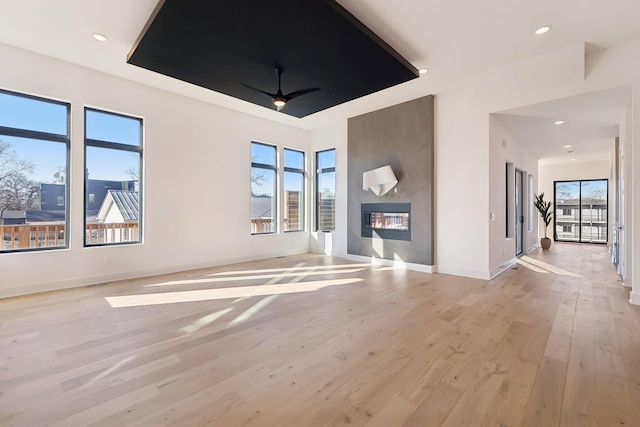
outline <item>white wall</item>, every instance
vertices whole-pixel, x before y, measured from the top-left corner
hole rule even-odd
[[[489,159],[488,140],[482,136],[488,134],[488,119],[477,110],[477,104],[470,87],[437,94],[435,100],[436,109],[435,166],[435,263],[437,272],[480,278],[488,278],[488,227],[489,209],[488,190],[489,184],[488,167]]]
[[[118,279],[279,255],[308,252],[309,233],[250,236],[250,141],[256,140],[310,152],[310,136],[308,132],[218,107],[14,48],[0,45],[0,85],[5,89],[68,101],[72,106],[70,229],[70,249],[27,253],[6,253],[0,255],[0,297],[108,281]],[[144,244],[115,247],[83,248],[83,106],[90,106],[143,117],[145,133],[144,209]]]
[[[514,168],[523,172],[523,215],[525,219],[523,226],[523,252],[528,253],[537,246],[538,238],[538,216],[536,210],[532,219],[529,207],[534,195],[529,193],[528,176],[532,174],[534,181],[534,193],[537,192],[538,163],[535,157],[520,145],[510,132],[501,124],[497,116],[491,115],[490,119],[490,212],[494,214],[490,220],[489,259],[489,270],[493,276],[513,264],[516,256],[515,221],[515,192],[511,192],[508,201],[512,222],[506,216],[507,198],[505,166],[507,162],[513,164]],[[509,179],[512,185],[515,180],[515,170]],[[509,221],[510,225],[510,237],[507,237],[506,229]],[[532,231],[528,231],[530,222],[532,226]]]

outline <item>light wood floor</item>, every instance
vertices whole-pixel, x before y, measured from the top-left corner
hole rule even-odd
[[[628,294],[610,265],[605,246],[554,244],[551,250],[524,257],[519,265],[490,281],[371,267],[331,257],[302,255],[10,299],[0,300],[0,426],[159,425],[268,426],[559,426],[640,426],[640,308],[628,304]]]

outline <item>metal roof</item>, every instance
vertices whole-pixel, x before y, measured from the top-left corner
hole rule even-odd
[[[272,197],[262,196],[251,196],[251,218],[273,218],[272,207],[272,203],[274,199]]]
[[[114,202],[125,220],[139,220],[139,193],[134,191],[114,190],[109,190],[108,195],[112,197]]]

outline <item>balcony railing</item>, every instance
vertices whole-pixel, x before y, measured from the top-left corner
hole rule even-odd
[[[65,224],[40,224],[38,225],[28,224],[26,225],[0,225],[0,236],[2,239],[2,244],[0,250],[22,249],[48,247],[61,247],[65,246]]]
[[[137,222],[131,222],[127,223],[90,223],[86,224],[85,237],[85,242],[89,245],[114,243],[131,242],[135,242],[139,241],[139,226]]]
[[[0,236],[2,243],[0,250],[12,250],[36,248],[52,248],[65,246],[65,225],[56,223],[54,224],[42,224],[0,225]],[[137,223],[93,223],[87,225],[85,232],[85,242],[89,244],[96,244],[113,243],[135,241],[139,241],[139,228]]]

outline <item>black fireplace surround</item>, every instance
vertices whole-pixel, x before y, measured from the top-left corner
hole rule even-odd
[[[378,237],[384,239],[411,241],[411,203],[370,203],[368,204],[361,204],[361,237]]]

